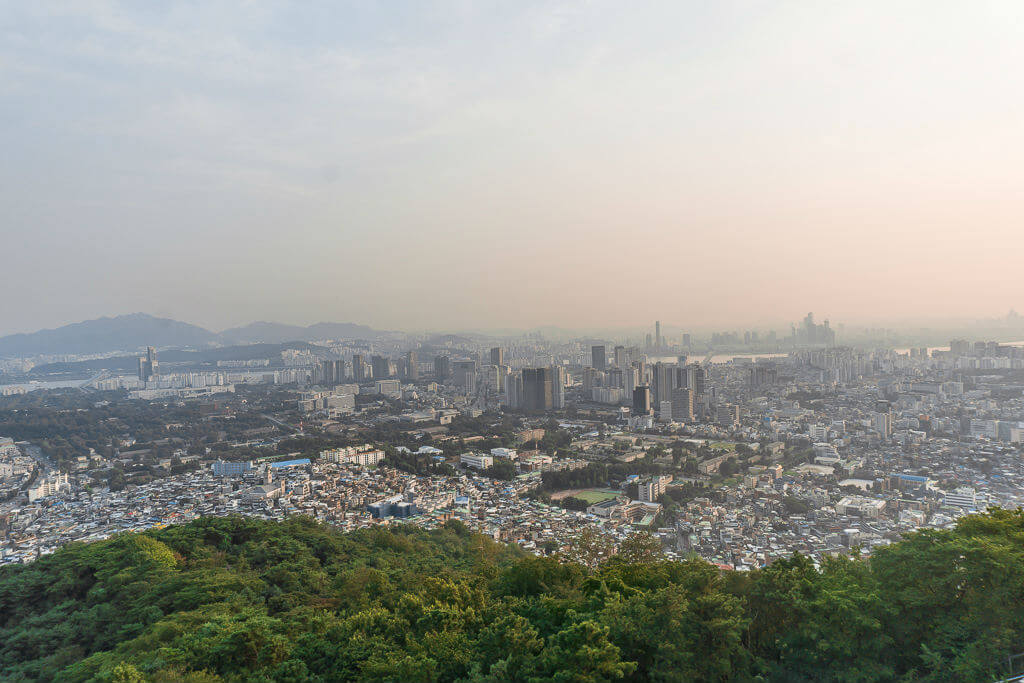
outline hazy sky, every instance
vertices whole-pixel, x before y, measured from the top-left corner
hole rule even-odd
[[[345,320],[401,329],[634,325],[654,320],[695,326],[798,319],[809,309],[836,322],[1004,313],[1024,306],[1024,86],[1024,2],[941,2],[501,2],[58,2],[2,0],[0,6],[0,334],[140,310],[220,329],[260,318],[292,323]]]

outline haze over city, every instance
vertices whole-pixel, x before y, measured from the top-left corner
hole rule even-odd
[[[105,315],[143,311],[219,329],[262,319],[301,324],[347,319],[385,329],[583,328],[648,325],[655,319],[705,326],[798,320],[809,309],[848,323],[1001,316],[1024,300],[1019,268],[1024,180],[1016,168],[1024,147],[1024,95],[1009,75],[1024,59],[1021,3],[845,3],[415,3],[34,3],[8,3],[0,20],[1,203],[5,301],[0,333],[25,332]]]

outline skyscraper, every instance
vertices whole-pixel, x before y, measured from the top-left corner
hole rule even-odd
[[[632,409],[634,415],[649,415],[651,411],[651,397],[649,387],[645,386],[637,386],[633,391]]]
[[[343,383],[346,378],[346,361],[343,359],[333,360],[333,368],[334,382],[337,384]]]
[[[652,383],[651,387],[652,395],[652,401],[655,406],[660,406],[661,402],[671,401],[672,394],[672,390],[676,388],[675,373],[675,367],[668,364],[659,362],[654,365],[652,369]]]
[[[684,422],[692,422],[694,419],[694,406],[693,393],[690,389],[682,388],[673,389],[672,396],[672,416],[674,420]]]
[[[523,384],[522,373],[517,372],[510,375],[507,379],[505,387],[505,405],[511,408],[522,408],[523,394]]]
[[[315,379],[316,383],[327,385],[331,385],[335,384],[335,368],[333,360],[325,360],[320,363],[320,366],[318,375]]]
[[[544,411],[552,409],[553,403],[552,369],[548,368],[528,368],[523,370],[522,376],[523,380],[523,392],[522,403],[524,409],[534,411]]]
[[[472,393],[476,390],[477,380],[477,362],[473,360],[462,360],[454,362],[454,377],[456,385],[462,387],[467,394]]]
[[[391,375],[389,362],[387,358],[377,355],[371,357],[372,374],[374,380],[389,378]]]
[[[451,373],[450,360],[448,356],[441,355],[434,357],[434,375],[436,380],[443,381],[449,377]]]
[[[565,387],[567,376],[567,372],[564,366],[555,365],[551,368],[552,380],[552,407],[555,409],[561,409],[565,407]]]
[[[356,382],[362,382],[367,380],[367,369],[365,359],[362,354],[353,354],[352,359],[353,373],[353,377]]]
[[[492,365],[499,366],[504,365],[503,353],[503,349],[499,347],[494,347],[490,349],[490,362]]]
[[[626,349],[623,345],[618,345],[614,347],[614,361],[615,365],[621,368],[625,368],[629,365],[629,361]]]
[[[592,367],[600,371],[606,370],[606,349],[604,345],[596,345],[592,347]]]
[[[406,355],[406,369],[405,376],[407,380],[414,381],[418,380],[419,378],[418,358],[415,350],[409,350]]]
[[[655,345],[658,349],[662,348],[663,344],[663,340],[661,332],[661,326],[660,321],[656,321],[655,328]]]
[[[154,346],[149,346],[145,357],[138,357],[138,376],[141,381],[145,382],[159,375],[159,370],[156,352]]]

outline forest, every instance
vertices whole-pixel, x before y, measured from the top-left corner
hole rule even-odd
[[[954,529],[917,531],[867,557],[857,553],[825,559],[820,566],[800,555],[752,572],[724,571],[701,560],[665,561],[653,537],[633,537],[616,555],[594,564],[577,564],[561,556],[538,557],[474,533],[455,520],[432,532],[401,525],[342,533],[302,516],[276,522],[238,517],[212,518],[88,544],[75,543],[28,564],[0,567],[0,670],[5,681],[156,683],[393,681],[397,682],[804,681],[991,681],[1005,674],[1008,657],[1024,650],[1024,512],[994,510],[962,519]]]

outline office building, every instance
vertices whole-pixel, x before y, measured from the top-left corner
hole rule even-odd
[[[632,407],[633,414],[641,416],[650,414],[651,410],[651,396],[649,386],[638,386],[634,388],[632,396],[633,396]]]
[[[677,388],[672,391],[672,417],[675,421],[686,422],[693,422],[695,418],[694,415],[694,396],[692,390],[685,388]]]
[[[625,368],[629,366],[629,357],[624,346],[620,345],[616,345],[613,352],[615,365],[620,368]]]
[[[660,321],[656,321],[655,328],[655,344],[656,348],[661,349],[663,346],[663,340],[661,330],[661,325]]]
[[[375,393],[391,398],[401,398],[401,388],[399,380],[395,379],[382,379],[380,380],[375,380]]]
[[[553,408],[553,393],[552,370],[548,368],[528,368],[523,370],[522,375],[523,387],[522,406],[525,410],[536,411],[545,411]]]
[[[504,365],[503,349],[499,347],[494,347],[490,349],[490,361],[491,365],[498,366]]]
[[[455,384],[463,389],[467,394],[475,392],[477,384],[477,362],[473,360],[461,360],[455,362],[453,367]]]
[[[371,359],[372,375],[374,379],[386,379],[392,376],[389,359],[375,354]]]
[[[441,355],[434,357],[434,373],[435,379],[442,381],[450,377],[451,371],[450,360],[448,356]]]
[[[602,345],[596,345],[592,347],[592,367],[600,372],[606,369],[606,348]]]

